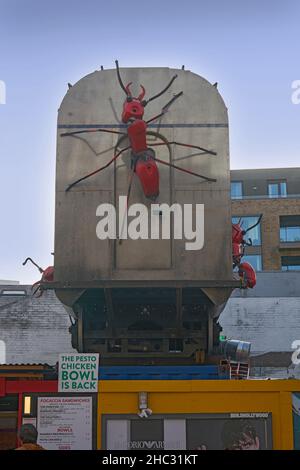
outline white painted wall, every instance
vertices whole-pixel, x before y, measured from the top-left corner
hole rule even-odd
[[[41,298],[32,298],[30,290],[30,286],[18,286],[18,289],[25,289],[29,295],[22,297],[14,297],[0,296],[0,344],[2,344],[0,359],[5,356],[4,362],[8,364],[27,363],[47,363],[53,366],[58,360],[58,354],[64,352],[75,352],[71,345],[71,336],[68,330],[70,323],[69,317],[63,306],[52,291],[46,291]]]
[[[223,328],[223,333],[229,338],[250,341],[252,345],[251,350],[251,355],[277,351],[292,351],[291,345],[294,340],[300,339],[300,297],[273,297],[261,298],[249,297],[245,298],[239,297],[232,297],[228,302],[220,317],[220,323]]]

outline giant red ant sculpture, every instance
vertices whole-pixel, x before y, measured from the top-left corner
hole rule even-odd
[[[38,291],[38,295],[35,296],[40,298],[43,294],[43,290],[41,286],[41,283],[48,282],[53,282],[54,278],[54,267],[52,266],[47,267],[44,271],[40,266],[39,266],[29,257],[22,263],[24,267],[28,261],[29,261],[38,268],[39,271],[42,275],[41,279],[33,284],[31,288],[33,290],[36,286],[36,288],[33,293],[34,296]]]
[[[250,237],[247,241],[244,237],[247,233],[258,225],[261,221],[262,215],[260,215],[256,223],[245,230],[242,227],[241,218],[237,224],[232,224],[232,247],[233,265],[233,269],[238,267],[238,273],[241,280],[241,288],[253,288],[256,284],[256,274],[254,269],[249,262],[241,262],[242,258],[245,253],[245,246],[252,246],[252,241]]]
[[[80,178],[69,185],[65,190],[68,191],[80,182],[100,172],[109,166],[125,151],[131,149],[131,176],[128,188],[127,197],[127,205],[131,189],[132,181],[134,174],[138,175],[145,197],[152,199],[156,199],[159,193],[159,172],[156,161],[160,163],[210,182],[215,182],[216,180],[199,174],[164,161],[156,157],[153,149],[148,147],[147,142],[147,125],[163,116],[168,110],[171,104],[183,94],[182,91],[174,96],[162,109],[161,113],[146,121],[143,120],[144,110],[148,103],[159,97],[167,91],[178,76],[174,75],[166,87],[161,92],[144,101],[145,89],[141,84],[141,92],[138,97],[133,97],[130,88],[131,82],[125,86],[122,81],[119,69],[118,61],[115,61],[118,80],[121,87],[127,96],[123,106],[122,118],[122,122],[127,125],[127,132],[104,129],[83,130],[79,131],[62,133],[61,137],[72,136],[76,136],[83,133],[98,132],[112,133],[122,135],[115,148],[117,149],[120,143],[124,138],[128,137],[130,145],[115,153],[113,158],[107,164],[96,170]],[[172,144],[189,148],[200,150],[205,153],[217,156],[216,152],[197,146],[174,141],[169,142],[165,137],[163,143],[151,143],[152,147],[165,145],[170,148]]]

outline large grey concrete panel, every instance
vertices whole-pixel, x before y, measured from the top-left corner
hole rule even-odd
[[[160,141],[161,137],[207,148],[217,152],[217,156],[172,145],[170,155],[164,147],[155,147],[157,157],[217,180],[217,182],[206,182],[195,177],[159,165],[161,178],[161,194],[156,202],[205,204],[205,234],[204,249],[196,251],[186,251],[182,240],[126,240],[120,245],[118,241],[99,240],[96,236],[96,208],[101,203],[117,201],[119,194],[125,195],[130,168],[130,153],[125,153],[119,161],[101,173],[84,181],[66,193],[65,188],[75,180],[103,165],[111,159],[118,139],[114,135],[101,133],[85,134],[76,137],[60,137],[61,132],[82,129],[86,126],[120,129],[120,117],[124,100],[124,94],[118,83],[115,69],[95,72],[83,78],[69,90],[60,106],[58,120],[56,185],[55,281],[63,284],[74,281],[81,282],[106,279],[147,280],[221,280],[232,281],[229,176],[228,123],[226,107],[217,89],[204,79],[189,71],[160,68],[123,68],[121,72],[124,83],[133,82],[132,89],[134,95],[138,93],[140,82],[145,86],[148,98],[164,88],[174,74],[178,75],[171,88],[160,98],[150,103],[145,109],[145,120],[157,115],[174,94],[182,90],[184,94],[175,101],[162,119],[149,127],[149,146]],[[139,187],[139,180],[135,178],[132,201],[148,204]]]

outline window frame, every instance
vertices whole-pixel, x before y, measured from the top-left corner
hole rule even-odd
[[[285,272],[289,272],[293,271],[298,272],[300,271],[300,256],[281,256],[281,271]],[[289,264],[285,265],[283,265],[283,260],[284,258],[297,259],[297,262],[299,258],[299,262],[297,264],[293,265]],[[299,269],[293,269],[294,266],[299,266]],[[287,269],[283,269],[283,268],[287,268]],[[291,269],[288,269],[289,267]]]
[[[279,235],[280,243],[288,243],[286,244],[295,243],[300,243],[300,214],[293,214],[289,215],[280,215],[279,218]],[[299,234],[298,239],[294,240],[290,239],[289,241],[288,236],[288,231],[292,229],[298,229]],[[284,237],[281,236],[284,231]]]
[[[233,222],[234,217],[235,218],[239,219],[241,218],[242,220],[246,218],[255,218],[259,219],[260,215],[254,214],[256,215],[233,215],[232,213],[231,220],[232,224],[236,223],[238,222]],[[262,247],[262,235],[261,224],[261,220],[257,228],[259,231],[260,244],[254,244],[251,246],[256,247]],[[251,238],[250,236],[249,238]],[[251,234],[251,231],[250,232]]]
[[[238,200],[243,199],[244,195],[244,188],[243,181],[239,180],[234,180],[230,182],[231,194],[231,200]],[[241,187],[241,195],[236,197],[233,197],[232,194],[232,189],[231,185],[234,183],[240,183]]]
[[[287,197],[288,193],[287,186],[287,180],[285,179],[277,179],[279,180],[273,179],[275,180],[267,180],[267,192],[268,198],[283,198]],[[270,185],[277,185],[278,193],[279,194],[275,195],[270,194]],[[285,183],[285,194],[282,193],[281,188],[281,184]]]

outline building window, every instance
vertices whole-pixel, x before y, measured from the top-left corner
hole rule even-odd
[[[243,195],[243,193],[242,182],[231,182],[231,199],[242,199]]]
[[[300,215],[296,215],[294,216],[280,216],[280,242],[300,242]]]
[[[281,257],[282,272],[283,271],[300,271],[300,256],[283,256],[285,257]]]
[[[268,183],[268,194],[270,198],[286,197],[287,195],[287,185],[285,181],[273,181]]]
[[[26,290],[15,290],[5,289],[1,291],[0,295],[3,296],[26,296],[27,294]]]
[[[251,226],[255,225],[259,218],[259,216],[245,216],[240,217],[232,217],[232,223],[235,224],[239,223],[239,220],[243,230],[246,230]],[[258,225],[249,231],[246,235],[246,239],[251,239],[252,241],[252,245],[255,246],[260,246],[261,244],[261,223],[258,224]]]
[[[242,258],[241,263],[246,262],[250,263],[255,270],[256,271],[262,271],[262,256],[260,255],[246,255]]]

